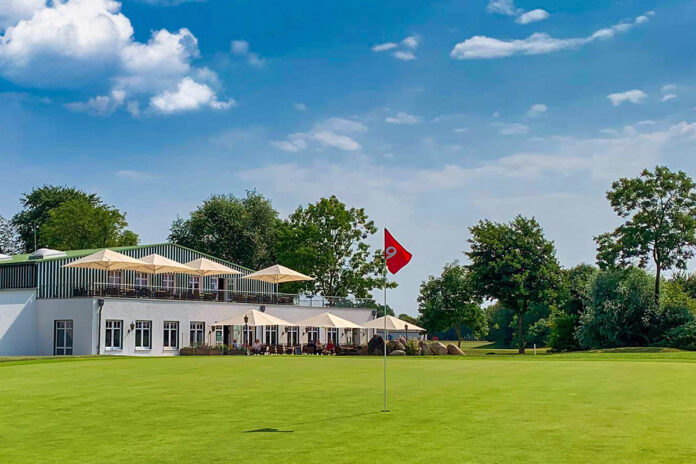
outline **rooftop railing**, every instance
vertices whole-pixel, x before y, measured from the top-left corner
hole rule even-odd
[[[40,287],[39,295],[43,298],[127,298],[184,301],[198,301],[207,302],[288,305],[316,307],[369,308],[374,307],[374,300],[357,298],[299,294],[258,292],[214,289],[205,289],[163,286],[142,286],[126,284],[101,283],[69,285],[71,284],[44,286]]]

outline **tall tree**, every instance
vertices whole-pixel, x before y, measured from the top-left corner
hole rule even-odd
[[[675,267],[682,270],[686,268],[687,261],[694,256],[694,247],[696,243],[696,183],[682,171],[674,172],[663,166],[656,166],[654,171],[643,170],[638,178],[622,178],[612,183],[612,189],[606,194],[614,211],[626,221],[612,232],[594,237],[598,245],[597,263],[603,268],[615,266],[626,267],[636,263],[644,269],[651,260],[655,266],[655,276],[653,296],[655,306],[659,304],[660,281],[662,271]]]
[[[77,198],[65,202],[49,211],[48,218],[43,224],[39,231],[43,241],[48,247],[65,250],[137,245],[138,241],[138,236],[130,230],[126,230],[127,224],[125,217],[119,210],[110,206],[101,204],[96,205],[84,198]]]
[[[37,248],[50,246],[42,236],[40,232],[42,226],[49,218],[49,212],[66,201],[80,199],[97,206],[102,202],[96,194],[88,194],[73,187],[45,185],[31,190],[29,194],[24,193],[20,200],[23,209],[11,219],[18,232],[23,251],[28,253],[34,251],[34,234],[36,233]]]
[[[17,232],[15,228],[10,221],[1,216],[0,217],[0,253],[9,255],[18,254],[23,251]]]
[[[298,285],[298,289],[328,296],[345,296],[352,295],[359,298],[368,298],[372,289],[383,287],[385,281],[383,275],[385,263],[381,250],[371,251],[370,245],[365,241],[378,230],[362,208],[349,208],[332,195],[306,207],[300,206],[288,219],[280,229],[278,245],[278,258],[280,262],[299,271],[314,277],[314,281]],[[392,288],[396,287],[395,282],[388,282],[387,287]]]
[[[509,223],[495,223],[488,220],[482,221],[470,228],[470,251],[466,253],[470,260],[468,267],[474,287],[481,296],[498,300],[505,307],[514,311],[517,316],[517,340],[519,353],[524,353],[526,344],[524,317],[533,304],[544,305],[551,305],[554,301],[560,278],[560,268],[555,256],[555,249],[553,243],[545,238],[542,229],[535,219],[518,216]]]
[[[487,319],[485,311],[481,306],[482,298],[475,293],[470,274],[466,268],[455,262],[445,265],[442,274],[437,277],[431,276],[421,284],[418,300],[420,316],[420,320],[429,331],[444,331],[454,327],[458,340],[458,345],[461,346],[462,334],[462,326],[466,327],[473,333],[478,336],[485,332],[487,327]]]
[[[230,195],[214,195],[207,199],[186,219],[177,219],[172,225],[169,237],[171,241],[227,260],[254,269],[259,269],[275,263],[275,244],[278,222],[278,214],[268,199],[255,191],[248,191],[243,199]]]

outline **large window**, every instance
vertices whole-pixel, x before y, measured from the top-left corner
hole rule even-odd
[[[287,336],[287,345],[291,346],[295,346],[299,344],[299,338],[298,336],[299,332],[299,328],[297,327],[288,327],[286,328]]]
[[[54,355],[73,355],[73,320],[56,320],[54,323]]]
[[[135,321],[135,349],[151,349],[151,335],[152,321]]]
[[[338,329],[336,328],[329,328],[327,334],[327,342],[332,341],[334,345],[338,345]]]
[[[265,327],[265,341],[266,345],[277,345],[278,337],[278,325],[270,325]]]
[[[140,272],[136,272],[135,275],[135,286],[138,288],[148,287],[148,275],[145,273]]]
[[[190,322],[190,346],[194,347],[204,345],[205,339],[204,340],[205,328],[205,322]]]
[[[110,286],[120,286],[122,282],[122,276],[121,271],[108,271],[107,281]]]
[[[174,321],[164,321],[163,340],[163,347],[166,349],[178,349],[178,331],[179,323]]]
[[[319,338],[319,328],[317,327],[306,327],[306,329],[308,337],[308,342],[317,341]]]
[[[188,284],[188,290],[192,291],[199,290],[200,288],[200,277],[198,276],[190,276]]]
[[[123,321],[117,320],[106,320],[105,331],[105,346],[106,350],[116,350],[122,348],[122,331]]]
[[[175,278],[174,274],[163,274],[162,279],[162,284],[165,290],[173,290],[175,286]]]

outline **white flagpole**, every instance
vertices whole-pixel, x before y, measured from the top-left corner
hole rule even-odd
[[[384,408],[381,412],[389,412],[387,404],[387,325],[386,321],[387,309],[387,277],[386,256],[385,259],[384,282],[384,309],[383,313],[384,325],[384,332],[383,336],[384,346],[383,356],[384,362]]]

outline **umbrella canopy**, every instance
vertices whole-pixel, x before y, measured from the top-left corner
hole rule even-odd
[[[241,274],[241,272],[206,258],[201,258],[185,263],[185,265],[190,269],[189,273],[201,276],[207,276],[229,274]]]
[[[64,265],[61,267],[84,268],[109,271],[125,269],[132,269],[144,263],[137,259],[131,257],[108,249],[105,249]]]
[[[214,326],[245,325],[244,317],[247,316],[248,318],[246,325],[251,326],[267,326],[271,325],[288,326],[295,326],[295,324],[257,310],[249,310],[235,315],[227,319],[211,324]]]
[[[337,316],[328,312],[325,312],[320,314],[303,320],[296,323],[297,326],[328,328],[358,329],[362,328],[361,326],[352,322]]]
[[[405,331],[407,326],[409,331],[422,332],[426,332],[426,330],[416,325],[389,315],[386,318],[386,327],[388,332],[395,331]],[[384,330],[385,324],[385,317],[380,317],[363,324],[362,327],[367,328]]]
[[[314,278],[305,275],[281,265],[274,265],[269,267],[242,277],[242,278],[262,281],[276,284],[295,281],[305,281],[314,280]]]
[[[153,274],[186,273],[192,274],[196,271],[184,264],[183,264],[160,255],[156,254],[152,254],[139,259],[142,263],[141,265],[131,270]]]

